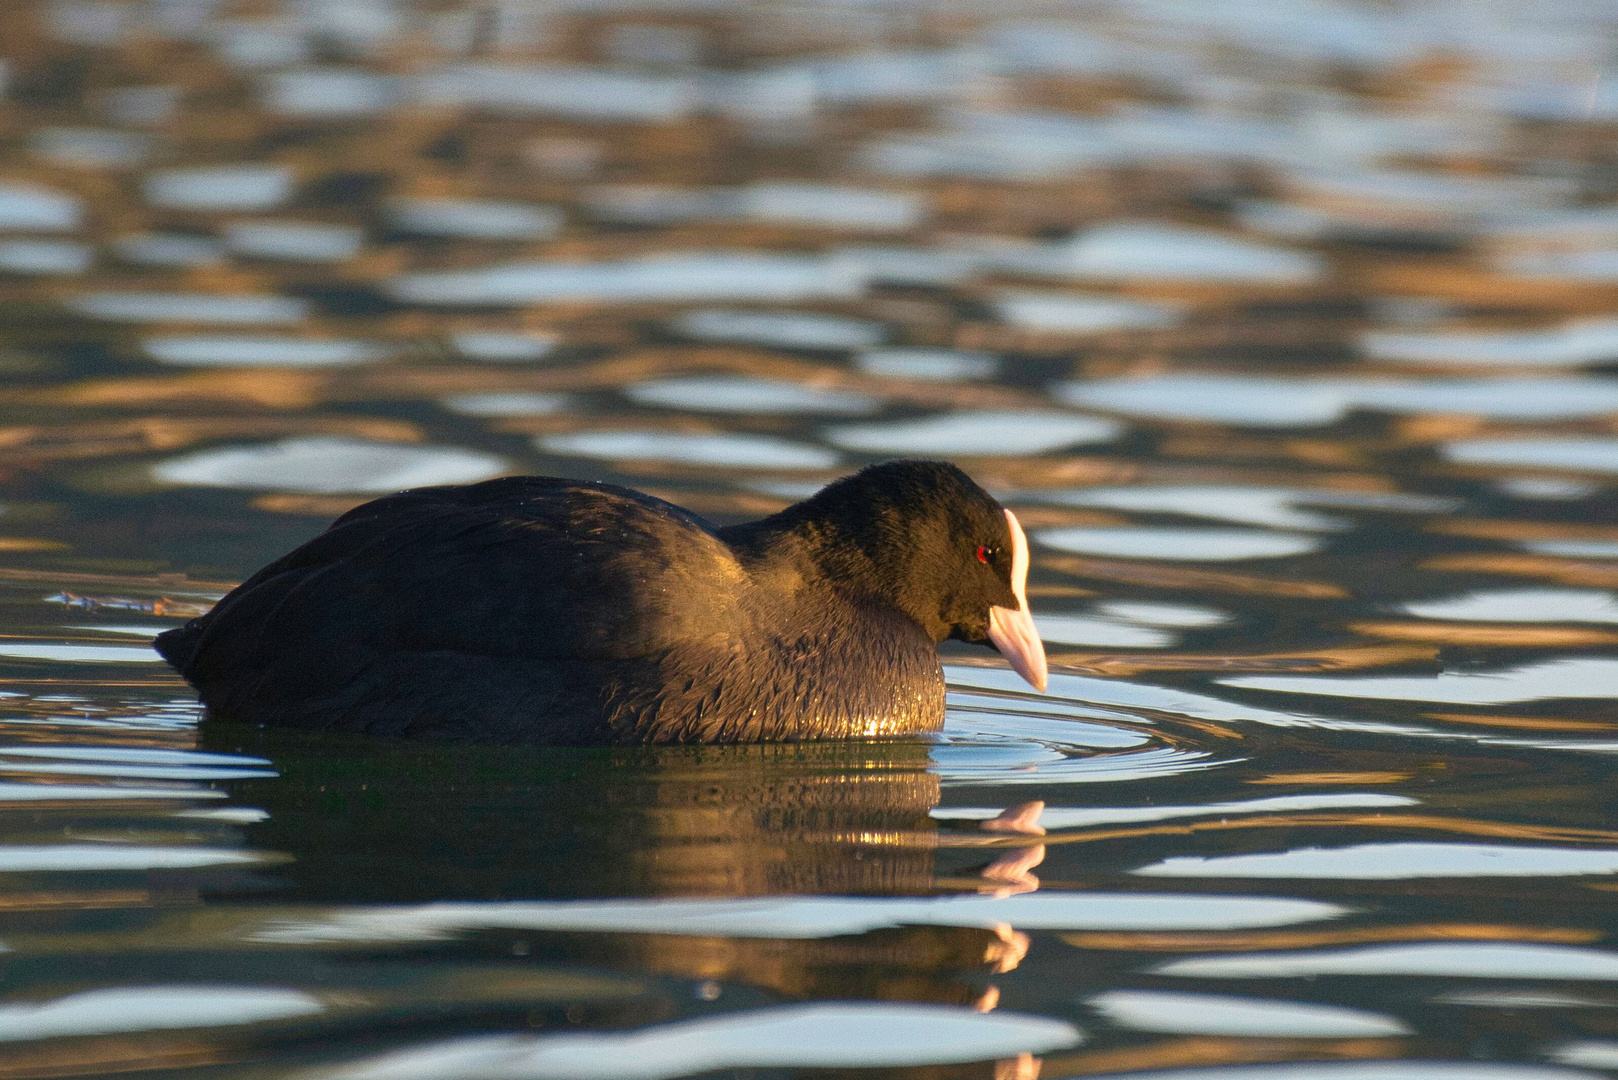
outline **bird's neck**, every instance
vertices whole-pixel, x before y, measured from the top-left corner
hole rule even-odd
[[[902,568],[880,566],[869,547],[837,521],[801,512],[802,503],[769,518],[716,530],[755,582],[765,587],[792,589],[811,583],[826,583],[857,603],[890,608],[913,619],[936,643],[948,635],[948,628],[902,589],[907,577]]]
[[[834,557],[830,554],[839,546],[828,542],[833,539],[813,522],[796,515],[789,510],[771,517],[717,530],[718,535],[730,548],[744,568],[756,579],[768,579],[790,574],[800,575],[807,579],[823,578],[834,583],[844,581],[848,567],[836,564],[848,561],[848,552]]]

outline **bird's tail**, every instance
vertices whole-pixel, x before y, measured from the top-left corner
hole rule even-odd
[[[202,632],[196,619],[179,627],[160,634],[156,637],[153,644],[156,651],[178,671],[184,676],[189,676],[192,663]]]

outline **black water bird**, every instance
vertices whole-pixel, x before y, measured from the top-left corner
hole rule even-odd
[[[610,484],[541,477],[510,477],[472,485],[423,488],[384,497],[344,513],[326,532],[256,573],[203,616],[157,637],[156,648],[198,691],[211,717],[319,730],[529,744],[734,742],[906,734],[938,730],[944,718],[944,683],[935,645],[949,638],[994,646],[1029,683],[1044,690],[1047,663],[1025,596],[1029,546],[1017,519],[957,468],[942,462],[898,461],[869,467],[766,519],[720,528],[668,502]]]

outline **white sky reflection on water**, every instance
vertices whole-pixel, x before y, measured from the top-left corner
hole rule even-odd
[[[227,792],[204,787],[189,785],[141,788],[113,785],[77,785],[54,783],[20,783],[0,781],[0,803],[75,801],[133,800],[187,800],[227,798]]]
[[[1105,295],[1092,295],[1044,290],[1004,289],[995,293],[991,301],[1000,318],[1012,325],[1032,330],[1087,334],[1126,329],[1160,329],[1176,326],[1181,318],[1179,310],[1171,305]]]
[[[631,303],[665,303],[722,300],[788,301],[856,298],[864,292],[864,279],[829,259],[804,255],[775,255],[740,251],[674,253],[610,262],[536,262],[401,275],[386,286],[397,299],[411,303],[457,306],[512,306],[579,301]]]
[[[739,202],[735,190],[724,188],[687,188],[650,184],[603,184],[584,188],[583,202],[588,211],[599,220],[625,224],[653,225],[729,218],[738,214]]]
[[[949,85],[970,75],[973,57],[955,50],[912,48],[884,44],[878,47],[854,52],[816,57],[800,57],[795,61],[812,77],[816,98],[824,102],[843,105],[933,101],[949,97]]]
[[[304,321],[311,309],[308,302],[297,298],[265,295],[128,291],[113,292],[91,292],[68,297],[63,303],[73,312],[94,319],[118,322],[169,322],[231,325],[292,325]]]
[[[1286,898],[1175,893],[1042,892],[1000,898],[974,895],[926,897],[777,896],[742,899],[641,899],[550,901],[446,902],[413,906],[334,909],[314,912],[309,919],[269,921],[247,931],[248,941],[289,945],[361,942],[435,941],[489,928],[671,934],[798,939],[833,937],[909,925],[991,928],[1004,922],[1025,930],[1208,930],[1286,926],[1344,917],[1352,908],[1322,901]]]
[[[1528,278],[1545,278],[1565,280],[1573,282],[1618,282],[1618,249],[1601,250],[1579,250],[1512,253],[1503,256],[1496,261],[1501,270]]]
[[[557,342],[555,338],[546,334],[496,330],[465,330],[449,335],[450,346],[469,359],[499,363],[514,363],[535,361],[543,358],[555,349]]]
[[[1618,597],[1611,592],[1585,589],[1522,589],[1478,590],[1449,598],[1425,601],[1409,601],[1399,605],[1399,609],[1409,614],[1425,618],[1473,621],[1618,623]]]
[[[271,764],[270,759],[233,754],[221,754],[190,750],[175,750],[139,747],[101,746],[44,745],[23,745],[0,746],[0,755],[15,757],[180,765],[203,765],[262,766]]]
[[[425,235],[490,240],[530,240],[547,238],[559,231],[563,222],[562,212],[550,207],[511,201],[456,199],[402,198],[389,201],[385,209],[385,218],[392,227],[401,231]]]
[[[82,274],[94,264],[95,252],[90,246],[73,241],[61,240],[0,240],[0,271],[22,275],[67,276]]]
[[[152,467],[153,477],[169,484],[322,493],[355,492],[387,492],[434,484],[469,483],[494,477],[507,470],[507,461],[494,455],[458,448],[368,442],[334,437],[306,437],[236,449],[209,450],[170,459]]]
[[[490,417],[551,415],[565,410],[572,402],[572,398],[562,394],[518,392],[489,392],[458,395],[443,399],[442,403],[448,410],[465,415]]]
[[[1305,284],[1323,277],[1328,264],[1318,253],[1285,248],[1219,232],[1160,222],[1131,221],[1099,225],[1055,246],[1060,249],[1053,263],[1078,279],[1175,280],[1285,284]]]
[[[1515,438],[1459,440],[1445,444],[1441,451],[1448,460],[1464,464],[1513,466],[1604,473],[1618,473],[1618,439],[1595,437],[1581,438]]]
[[[268,769],[228,768],[204,765],[167,765],[26,760],[10,759],[0,753],[0,773],[20,772],[38,775],[104,776],[146,780],[209,781],[276,777],[279,773]]]
[[[1308,978],[1333,975],[1397,975],[1489,978],[1618,981],[1618,953],[1570,945],[1507,942],[1437,942],[1375,945],[1357,948],[1192,957],[1156,965],[1149,969],[1153,974],[1198,978]]]
[[[1127,648],[1159,648],[1171,646],[1179,639],[1178,635],[1165,632],[1165,628],[1197,628],[1218,625],[1228,620],[1224,614],[1213,610],[1188,606],[1114,602],[1097,605],[1093,614],[1049,613],[1036,614],[1036,623],[1043,641],[1056,644],[1109,646]]]
[[[1551,990],[1525,989],[1521,990],[1472,990],[1435,995],[1431,1000],[1438,1003],[1487,1008],[1618,1008],[1618,1000],[1612,996]]]
[[[1092,706],[1148,710],[1147,716],[1159,712],[1236,725],[1254,723],[1283,728],[1314,728],[1324,731],[1357,732],[1441,741],[1611,753],[1618,750],[1618,741],[1519,738],[1508,736],[1485,736],[1455,728],[1274,710],[1174,688],[1112,678],[1099,678],[1054,672],[1050,676],[1050,695],[1084,702]],[[1027,686],[1014,671],[992,667],[973,668],[947,665],[945,674],[952,691],[978,686],[1027,698]],[[1274,676],[1247,676],[1215,680],[1224,685],[1263,689],[1292,689],[1268,684],[1303,682],[1296,692],[1322,692],[1312,689],[1316,684],[1330,686],[1354,683],[1354,677]],[[1396,689],[1402,694],[1429,690],[1435,684],[1431,676],[1401,680]],[[1590,659],[1597,676],[1618,680],[1618,675],[1609,675],[1606,668],[1618,669],[1618,661]],[[1562,675],[1554,671],[1543,677],[1552,686],[1564,686]],[[1610,696],[1610,690],[1597,689],[1590,697]],[[1354,697],[1354,690],[1345,687],[1339,694]],[[1582,677],[1576,670],[1568,677],[1575,681]],[[1409,700],[1436,700],[1414,696]]]
[[[1454,413],[1502,419],[1557,419],[1596,416],[1618,409],[1618,380],[1607,378],[1548,377],[1499,379],[1452,379],[1405,383],[1368,381],[1350,390],[1351,405],[1397,414]]]
[[[271,816],[268,811],[257,808],[229,806],[225,807],[180,810],[168,815],[175,818],[226,822],[234,824],[251,824],[269,820]],[[220,792],[221,797],[226,793]]]
[[[834,258],[852,267],[857,274],[872,281],[909,285],[936,286],[961,284],[972,278],[976,272],[974,261],[967,253],[917,247],[911,248],[851,245],[832,248]]]
[[[924,193],[866,188],[798,181],[775,181],[749,185],[738,192],[738,210],[742,216],[753,220],[857,230],[886,231],[904,231],[921,224],[929,214],[928,199]]]
[[[237,254],[258,258],[315,263],[344,261],[359,255],[364,239],[363,231],[357,227],[332,225],[315,222],[265,219],[232,222],[224,229],[226,246]]]
[[[173,625],[93,624],[69,625],[68,629],[115,635],[124,635],[144,638],[149,640],[173,627]]]
[[[121,747],[104,747],[17,745],[0,748],[0,771],[52,775],[102,776],[154,780],[199,781],[272,777],[278,775],[267,759],[205,752]]]
[[[1097,705],[1133,707],[1184,715],[1207,720],[1230,722],[1247,717],[1290,724],[1307,723],[1308,715],[1269,711],[1175,688],[1155,686],[1143,683],[1058,673],[1051,673],[1048,696]],[[980,688],[1023,695],[1028,688],[1018,675],[1008,668],[947,665],[944,673],[951,689]]]
[[[227,252],[223,243],[210,237],[184,233],[146,232],[126,235],[113,240],[110,246],[116,257],[126,263],[139,266],[185,268],[220,264],[227,258]]]
[[[724,467],[802,469],[825,469],[837,464],[840,456],[826,449],[767,436],[736,434],[698,434],[621,429],[591,430],[536,437],[535,443],[541,450],[561,455],[614,460],[654,460]]]
[[[1056,398],[1070,404],[1104,409],[1142,417],[1197,420],[1255,426],[1311,426],[1332,423],[1344,415],[1348,408],[1337,380],[1312,381],[1223,374],[1176,374],[1062,383],[1052,388]]]
[[[179,168],[149,173],[142,184],[148,203],[162,209],[207,211],[256,211],[274,208],[289,200],[295,187],[292,168],[282,165],[241,164]]]
[[[121,131],[114,129],[79,127],[50,127],[37,130],[28,139],[29,150],[35,157],[54,164],[80,169],[120,169],[133,167],[143,162],[150,155],[152,138],[144,133]]]
[[[1202,1067],[1131,1072],[1128,1080],[1598,1080],[1598,1073],[1532,1064],[1440,1061],[1403,1059],[1386,1061],[1299,1061],[1280,1064]]]
[[[1393,492],[1365,492],[1212,485],[1182,485],[1079,488],[1067,491],[1034,491],[1024,494],[1029,499],[1062,505],[1098,507],[1142,512],[1173,513],[1283,529],[1328,531],[1352,527],[1352,521],[1299,508],[1297,504],[1370,510],[1433,513],[1455,509],[1458,500]]]
[[[1534,553],[1579,559],[1618,559],[1618,541],[1584,540],[1541,540],[1539,541],[1524,541],[1521,546],[1526,550]]]
[[[1594,417],[1618,409],[1618,380],[1591,378],[1553,378],[1413,380],[1326,378],[1220,374],[1174,374],[1062,383],[1053,389],[1056,396],[1067,403],[1152,418],[1193,420],[1251,426],[1298,427],[1324,425],[1339,421],[1357,408],[1403,415],[1436,412],[1521,420]]]
[[[877,322],[806,312],[700,309],[682,313],[669,321],[670,328],[681,335],[702,341],[755,344],[770,347],[833,350],[868,348],[882,343],[887,335],[886,327]]]
[[[1102,124],[1090,118],[1047,113],[1037,115],[957,109],[948,114],[946,129],[926,132],[883,132],[865,144],[858,163],[874,173],[903,177],[958,176],[1011,180],[1041,179],[1116,163],[1122,155],[1118,146],[1107,144]]]
[[[980,1013],[960,1006],[879,1002],[826,1002],[751,1010],[619,1032],[484,1036],[450,1040],[393,1052],[312,1074],[322,1080],[659,1080],[728,1068],[847,1068],[939,1064],[988,1060],[1067,1048],[1082,1041],[1080,1030],[1063,1020],[1009,1012]]]
[[[1410,1034],[1410,1028],[1401,1020],[1363,1010],[1296,1001],[1148,990],[1114,990],[1088,997],[1084,1003],[1116,1026],[1151,1032],[1245,1037],[1342,1038],[1372,1038]]]
[[[227,21],[213,26],[208,37],[221,62],[238,70],[255,71],[305,63],[313,59],[312,33],[292,21],[258,19]]]
[[[412,95],[418,103],[431,106],[485,106],[508,115],[547,113],[596,122],[615,121],[667,122],[686,115],[695,104],[695,91],[686,78],[659,73],[555,63],[538,64],[470,62],[433,67],[412,79]]]
[[[77,230],[82,224],[82,201],[75,196],[32,184],[20,183],[0,183],[0,229],[36,232],[65,232]]]
[[[940,381],[951,381],[993,377],[999,369],[998,359],[988,354],[941,349],[919,348],[889,348],[869,350],[856,357],[856,366],[866,374],[884,377]]]
[[[1209,857],[1191,856],[1173,857],[1130,872],[1141,876],[1208,878],[1277,878],[1319,880],[1399,880],[1434,877],[1518,877],[1598,875],[1618,873],[1618,850],[1539,847],[1434,842],[1368,843],[1344,848],[1303,848],[1282,852]]]
[[[633,384],[624,389],[625,396],[639,404],[702,412],[776,414],[808,413],[853,416],[870,414],[881,409],[882,400],[874,395],[831,388],[823,388],[785,380],[740,376],[711,375],[669,378]]]
[[[86,663],[163,663],[162,657],[148,647],[103,645],[76,645],[7,641],[0,643],[0,656],[16,658]]]
[[[1020,708],[1021,702],[1009,702],[984,695],[963,695],[955,693],[950,698],[951,714],[946,719],[943,742],[933,745],[934,760],[953,749],[980,750],[992,756],[1022,754],[1035,759],[1048,750],[1062,751],[1077,748],[1112,749],[1146,746],[1154,741],[1151,734],[1062,712]]]
[[[1191,561],[1228,561],[1289,557],[1312,552],[1321,545],[1316,537],[1272,531],[1227,529],[1132,526],[1072,526],[1034,530],[1033,537],[1039,544],[1061,551],[1096,555]]]
[[[1611,247],[1618,243],[1618,209],[1610,204],[1594,203],[1551,208],[1527,209],[1503,216],[1486,224],[1482,233],[1493,254],[1590,250]]]
[[[1279,796],[1201,805],[1124,807],[1047,807],[1039,817],[1039,824],[1048,829],[1075,828],[1097,825],[1154,821],[1193,817],[1326,809],[1387,808],[1419,804],[1419,800],[1410,797],[1383,793],[1327,793],[1316,795]],[[1003,808],[939,807],[929,813],[936,820],[987,820],[999,815]]]
[[[305,367],[344,366],[378,361],[391,356],[393,349],[379,343],[353,340],[274,337],[235,335],[199,335],[150,338],[141,341],[142,350],[154,360],[171,365],[201,367]]]
[[[1578,500],[1590,497],[1601,491],[1601,485],[1590,481],[1565,477],[1534,475],[1501,477],[1491,485],[1497,490],[1514,498],[1539,500],[1562,501]]]
[[[1618,1043],[1598,1040],[1581,1040],[1563,1044],[1551,1050],[1548,1056],[1554,1061],[1564,1064],[1604,1069],[1618,1068]]]
[[[1110,617],[1125,619],[1143,625],[1177,628],[1204,628],[1220,625],[1229,621],[1230,616],[1222,611],[1197,605],[1134,601],[1108,601],[1096,605],[1096,612]]]
[[[1396,363],[1465,366],[1570,366],[1618,360],[1618,319],[1604,318],[1574,321],[1551,329],[1508,331],[1456,330],[1418,331],[1383,330],[1366,332],[1360,339],[1361,350],[1370,358]]]
[[[61,1037],[249,1024],[312,1015],[325,1011],[321,1001],[302,991],[258,986],[202,985],[150,985],[106,988],[81,992],[42,1002],[0,1003],[0,1041],[17,1041]]]
[[[1047,452],[1068,446],[1111,441],[1123,432],[1122,426],[1111,420],[1050,411],[991,411],[950,413],[923,419],[830,427],[824,433],[828,441],[845,449],[878,454],[955,454],[967,456],[1011,456]]]
[[[949,786],[1005,786],[1044,789],[1057,784],[1092,784],[1163,779],[1218,768],[1231,763],[1207,751],[1147,746],[1129,751],[1090,755],[1073,753],[1090,747],[1109,748],[1114,744],[1104,737],[1092,738],[1081,732],[1062,740],[1025,742],[998,732],[1014,730],[1019,725],[995,718],[993,735],[950,735],[930,752],[930,770]],[[957,715],[956,720],[971,719],[974,714]]]
[[[1120,711],[1096,707],[1087,702],[1076,701],[1050,695],[1024,695],[1008,697],[992,693],[983,693],[952,686],[946,694],[947,704],[974,707],[996,714],[996,719],[990,724],[997,725],[1009,717],[1054,717],[1075,720],[1094,720],[1102,722],[1093,726],[1099,730],[1113,732],[1119,746],[1137,744],[1126,739],[1146,739],[1142,734],[1111,723],[1113,721],[1138,722],[1150,727],[1151,722]],[[958,719],[962,725],[970,727],[969,717],[946,717],[946,734],[951,730],[951,722]]]
[[[214,866],[251,865],[274,861],[273,856],[249,850],[183,846],[146,846],[130,844],[62,844],[58,845],[0,845],[0,872],[121,871],[198,868]]]
[[[1553,699],[1594,699],[1618,697],[1618,660],[1593,657],[1562,657],[1490,672],[1444,672],[1436,675],[1386,676],[1241,676],[1218,679],[1221,685],[1247,689],[1381,700],[1396,700],[1475,705],[1504,704]]]
[[[396,81],[391,77],[368,72],[361,69],[328,67],[276,72],[261,83],[260,95],[266,109],[279,115],[315,119],[341,119],[374,115],[394,104],[397,94]]]
[[[1151,627],[1130,625],[1127,621],[1094,616],[1074,615],[1038,615],[1035,621],[1042,641],[1055,644],[1108,646],[1124,648],[1163,648],[1175,643],[1177,636]]]

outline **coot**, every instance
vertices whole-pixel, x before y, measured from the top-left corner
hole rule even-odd
[[[947,638],[994,645],[1034,687],[1045,688],[1047,662],[1025,598],[1028,544],[1016,518],[953,465],[922,460],[876,464],[763,521],[719,528],[668,502],[618,486],[548,477],[518,477],[405,491],[354,508],[318,537],[259,571],[203,616],[157,637],[156,648],[198,691],[212,718],[333,731],[530,744],[733,742],[905,734],[938,730],[944,717],[944,684],[935,645]]]

